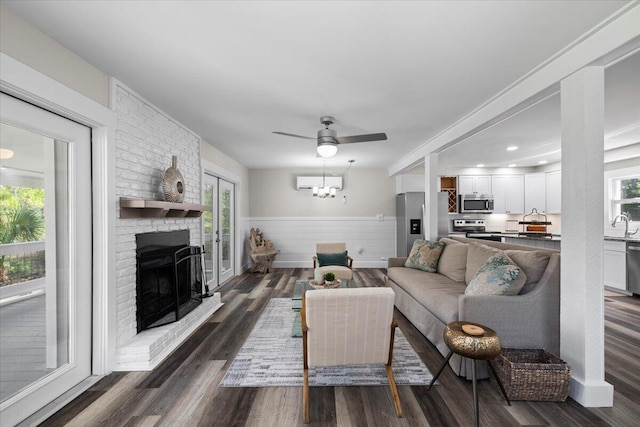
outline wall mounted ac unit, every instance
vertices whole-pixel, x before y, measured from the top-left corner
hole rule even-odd
[[[323,187],[323,176],[297,176],[296,190],[304,190],[311,189],[314,187]],[[342,177],[332,177],[325,176],[324,181],[324,185],[338,190],[342,190]]]

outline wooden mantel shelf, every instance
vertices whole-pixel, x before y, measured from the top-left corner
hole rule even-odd
[[[181,218],[179,217],[189,218],[200,217],[204,211],[211,211],[211,208],[203,205],[188,203],[177,203],[148,199],[140,199],[120,197],[120,218],[124,219],[133,218],[162,218],[166,217]]]

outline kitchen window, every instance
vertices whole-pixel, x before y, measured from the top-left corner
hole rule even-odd
[[[612,219],[622,213],[627,213],[631,221],[640,221],[640,176],[633,176],[631,177],[617,178],[611,180],[611,187],[612,191],[611,196],[611,209]]]

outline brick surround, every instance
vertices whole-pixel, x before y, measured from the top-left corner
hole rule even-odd
[[[113,91],[113,105],[117,114],[118,124],[116,134],[116,196],[143,198],[162,200],[161,182],[164,172],[171,164],[172,155],[178,155],[178,168],[183,175],[186,189],[184,203],[200,203],[201,187],[200,138],[122,84],[117,81]],[[201,245],[201,222],[199,218],[139,219],[119,219],[119,211],[116,223],[116,291],[117,353],[126,354],[133,342],[141,338],[136,336],[136,250],[135,235],[139,233],[189,229],[191,245]],[[163,336],[160,349],[157,343],[151,343],[151,352],[157,355],[167,348],[173,347],[181,337],[176,331],[190,329],[195,321],[191,318],[185,321],[189,327],[172,326],[169,335],[156,331],[152,334]]]

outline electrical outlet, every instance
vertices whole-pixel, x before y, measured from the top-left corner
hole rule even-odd
[[[377,214],[376,217],[377,221],[384,221],[384,214]]]
[[[358,249],[357,247],[357,252],[358,254],[362,254],[364,250],[363,248],[359,247]]]

